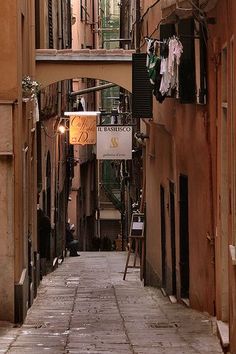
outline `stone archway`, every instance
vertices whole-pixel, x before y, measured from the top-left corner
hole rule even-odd
[[[127,51],[119,50],[114,52],[106,50],[101,52],[94,50],[84,52],[82,51],[68,51],[42,50],[38,50],[36,57],[36,80],[40,83],[42,88],[59,81],[76,78],[83,77],[107,81],[115,84],[131,92],[132,90],[132,55],[133,51]]]

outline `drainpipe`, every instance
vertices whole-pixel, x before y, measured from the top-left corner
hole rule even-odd
[[[54,207],[54,242],[55,252],[54,256],[56,256],[56,249],[58,240],[58,236],[60,232],[59,228],[60,228],[58,216],[59,204],[59,176],[60,172],[59,155],[59,146],[61,137],[57,134],[54,145],[55,159],[56,162],[55,167],[55,197],[53,201]],[[62,0],[58,0],[57,7],[58,32],[57,45],[57,49],[61,49],[63,48],[62,21]],[[57,113],[58,117],[61,117],[62,99],[62,83],[58,81],[57,86]]]
[[[120,38],[125,38],[125,5],[124,1],[122,1],[120,7]],[[124,48],[124,46],[122,42],[119,42],[119,46],[120,48]]]
[[[62,49],[63,48],[63,44],[62,42],[63,38],[62,33],[62,0],[58,0],[58,49]],[[61,109],[62,103],[61,105],[62,86],[61,82],[58,82],[57,86],[58,100],[58,113],[57,111],[59,118],[61,115]]]

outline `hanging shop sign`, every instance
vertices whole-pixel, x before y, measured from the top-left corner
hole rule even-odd
[[[132,159],[132,126],[123,126],[109,125],[105,126],[103,125],[97,127],[97,159],[102,160],[127,160]]]
[[[86,112],[66,112],[65,115],[69,115],[70,116],[69,123],[69,138],[70,144],[77,145],[96,144],[96,131],[97,117],[100,112],[88,112],[84,111]]]

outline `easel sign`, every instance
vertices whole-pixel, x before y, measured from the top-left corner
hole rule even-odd
[[[130,229],[130,233],[129,237],[143,237],[144,235],[144,214],[142,213],[136,213],[132,214],[132,216]]]
[[[123,280],[125,280],[128,268],[140,268],[140,278],[142,281],[143,277],[144,253],[144,223],[145,219],[143,213],[135,213],[133,214],[132,215],[129,237],[128,250],[127,258],[124,273]],[[134,260],[133,266],[129,265],[129,261],[132,250],[132,245],[133,241],[135,241],[135,245]],[[136,260],[139,255],[140,251],[141,252],[140,261],[140,265],[136,265]]]

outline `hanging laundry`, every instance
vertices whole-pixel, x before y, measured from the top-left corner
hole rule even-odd
[[[170,96],[172,96],[173,91],[174,89],[177,93],[178,91],[178,67],[180,63],[180,58],[182,54],[183,50],[183,48],[182,44],[178,38],[174,36],[175,37],[171,37],[168,41],[168,57],[162,57],[162,61],[161,68],[162,79],[160,87],[160,91],[162,95],[166,94]]]
[[[168,64],[169,48],[167,40],[164,40],[160,47],[161,64],[160,69],[160,73],[162,76],[161,82],[160,85],[160,92],[164,97],[167,92],[168,92],[170,85],[170,80],[171,80],[170,76],[168,72]]]
[[[148,74],[150,81],[152,85],[155,85],[155,83],[157,72],[156,67],[158,58],[156,54],[156,45],[155,40],[149,39],[147,39],[147,58],[146,65],[148,70]]]
[[[161,59],[160,58],[156,53],[157,49],[157,41],[152,39],[146,39],[147,41],[147,59],[146,64],[150,81],[153,86],[153,93],[156,98],[159,102],[163,102],[165,98],[160,92],[160,85],[162,76],[160,72]]]
[[[161,60],[162,59],[158,58],[156,69],[157,69],[157,73],[155,83],[153,90],[153,93],[156,98],[156,100],[160,103],[161,103],[165,100],[166,96],[166,94],[162,94],[160,91],[160,87],[162,78],[161,71]]]
[[[175,36],[174,36],[161,42],[155,39],[146,38],[147,44],[147,60],[146,64],[150,81],[153,86],[153,93],[157,100],[162,103],[167,96],[172,97],[174,91],[178,98],[178,67],[180,63],[180,59],[183,52],[183,48],[182,44],[179,39]],[[156,53],[159,48],[159,55]],[[158,48],[158,43],[160,45]]]
[[[175,62],[178,66],[180,63],[180,58],[183,52],[183,46],[179,39],[175,36],[169,39],[169,46],[168,65],[168,71],[173,75],[171,76],[175,75],[175,68],[174,70]]]

